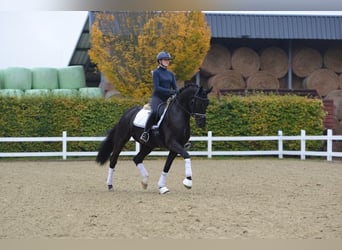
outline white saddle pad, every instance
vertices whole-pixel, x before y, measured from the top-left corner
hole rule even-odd
[[[137,114],[133,122],[134,125],[138,127],[145,128],[146,123],[149,116],[151,112],[151,110],[143,108],[143,109],[140,110]]]

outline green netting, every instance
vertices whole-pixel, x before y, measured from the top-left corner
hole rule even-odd
[[[24,95],[24,91],[23,91],[19,89],[0,89],[0,96],[13,97],[22,97]]]
[[[51,91],[52,95],[56,96],[71,97],[78,96],[79,93],[78,90],[74,89],[54,89],[52,90]]]
[[[32,73],[30,69],[17,67],[11,67],[4,70],[4,88],[7,89],[19,89],[24,90],[33,88],[32,87]]]
[[[86,88],[81,88],[79,89],[79,93],[81,97],[90,98],[102,98],[103,96],[101,88],[95,87],[84,87]]]
[[[32,71],[32,88],[35,89],[58,89],[59,85],[58,84],[58,70],[55,68],[33,68]]]
[[[51,93],[50,89],[29,89],[31,90],[26,90],[25,92],[25,96],[46,96],[50,94],[51,94]]]
[[[86,87],[85,75],[84,70],[82,66],[70,66],[65,68],[61,68],[58,70],[59,86],[60,89],[78,89],[84,87]]]

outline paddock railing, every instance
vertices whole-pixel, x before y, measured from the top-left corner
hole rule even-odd
[[[282,131],[278,131],[278,135],[274,136],[213,136],[211,131],[208,131],[207,136],[194,136],[190,137],[190,141],[203,141],[207,142],[207,150],[203,151],[188,151],[191,156],[205,156],[209,158],[216,156],[277,156],[281,159],[285,156],[299,156],[301,160],[305,160],[307,156],[325,157],[327,161],[332,161],[333,157],[342,157],[342,152],[333,152],[333,141],[342,141],[342,135],[333,135],[332,130],[328,129],[326,135],[306,135],[306,130],[302,130],[299,136],[284,136]],[[61,157],[65,160],[69,157],[96,156],[98,152],[94,151],[73,152],[68,151],[68,142],[77,142],[86,141],[88,142],[103,141],[106,137],[71,137],[67,136],[67,132],[64,130],[61,137],[0,137],[0,143],[13,142],[62,142],[62,147],[60,152],[0,152],[0,157],[4,158],[9,157]],[[277,150],[265,150],[243,151],[217,151],[213,150],[213,141],[223,141],[227,142],[232,141],[277,141],[278,146]],[[306,148],[306,142],[316,140],[324,141],[326,145],[326,151],[308,151]],[[300,150],[296,151],[288,150],[284,150],[283,147],[284,141],[292,141],[300,141]],[[140,149],[140,144],[135,142],[135,151],[122,151],[119,156],[132,156],[137,154]],[[149,156],[166,156],[169,151],[152,151]],[[134,141],[132,137],[129,141]]]

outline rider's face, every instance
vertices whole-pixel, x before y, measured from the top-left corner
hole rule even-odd
[[[169,59],[161,59],[161,61],[160,61],[162,65],[167,67],[169,65],[170,61]]]

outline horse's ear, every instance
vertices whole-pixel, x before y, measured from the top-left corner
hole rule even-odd
[[[208,95],[211,91],[212,91],[213,87],[214,86],[211,87],[206,91]]]

